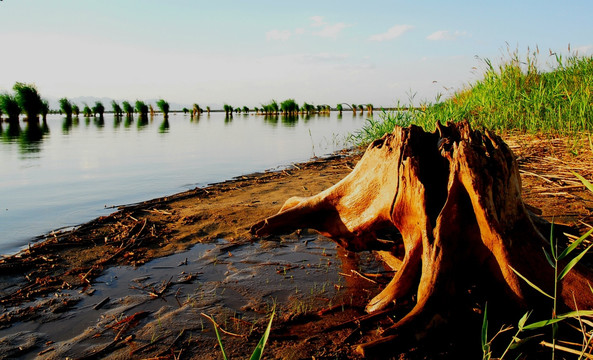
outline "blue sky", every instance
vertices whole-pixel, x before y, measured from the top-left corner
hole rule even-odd
[[[549,49],[566,55],[568,46],[583,55],[593,55],[593,2],[589,0],[560,2],[542,1],[383,1],[317,0],[283,1],[95,0],[3,0],[0,4],[0,91],[10,91],[15,82],[35,83],[42,96],[53,98],[87,96],[106,97],[129,101],[163,98],[172,103],[209,105],[257,106],[272,99],[281,100],[289,98],[316,104],[372,103],[376,106],[394,106],[398,100],[407,103],[411,94],[415,94],[415,101],[433,101],[439,92],[446,96],[481,77],[484,64],[477,57],[497,61],[505,56],[508,47],[523,54],[538,46],[542,55],[540,63],[544,69]]]

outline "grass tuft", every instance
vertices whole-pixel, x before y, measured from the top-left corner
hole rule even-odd
[[[522,59],[515,50],[498,66],[494,66],[491,60],[483,59],[486,69],[482,79],[469,86],[454,93],[451,98],[441,101],[441,95],[437,96],[437,102],[424,104],[415,108],[410,106],[407,110],[381,114],[381,121],[372,121],[358,134],[354,136],[357,145],[364,145],[392,130],[392,125],[399,124],[393,119],[404,117],[407,123],[413,123],[421,126],[428,130],[434,130],[437,121],[442,122],[451,121],[456,122],[466,120],[475,128],[483,127],[492,130],[518,130],[522,132],[573,135],[593,131],[593,56],[582,57],[575,54],[566,57],[553,53],[549,53],[553,63],[550,70],[544,72],[538,64],[539,51],[530,52]],[[363,136],[365,132],[373,135]]]

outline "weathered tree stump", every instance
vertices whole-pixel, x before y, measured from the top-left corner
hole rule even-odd
[[[449,321],[451,304],[472,278],[500,299],[530,310],[544,303],[547,309],[551,308],[550,303],[515,274],[512,267],[546,292],[552,293],[555,274],[545,258],[542,247],[549,248],[548,242],[534,223],[535,217],[522,201],[520,176],[514,155],[501,138],[488,131],[473,131],[467,122],[439,125],[437,131],[429,134],[416,126],[399,128],[372,143],[353,171],[336,185],[312,197],[288,199],[279,213],[254,225],[251,231],[260,236],[303,228],[312,228],[333,239],[346,248],[357,251],[379,249],[385,245],[377,240],[376,232],[386,226],[395,226],[401,234],[405,251],[402,266],[391,281],[367,306],[367,312],[380,310],[413,293],[417,294],[415,307],[385,333],[387,341],[403,335],[419,339],[434,327]],[[558,293],[559,305],[572,309],[593,309],[593,297],[587,281],[593,277],[587,268],[577,266],[561,282]]]

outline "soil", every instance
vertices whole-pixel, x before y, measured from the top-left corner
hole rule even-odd
[[[354,345],[380,338],[381,329],[392,324],[399,313],[392,310],[367,317],[363,307],[394,274],[374,253],[349,253],[313,231],[304,230],[276,237],[256,239],[248,232],[252,224],[277,212],[288,197],[314,195],[337,182],[351,171],[362,154],[355,151],[346,151],[330,157],[292,165],[285,169],[249,175],[171,196],[122,207],[115,212],[68,231],[55,231],[18,254],[0,259],[0,358],[81,359],[109,358],[220,359],[221,352],[211,319],[219,326],[225,352],[229,358],[248,358],[260,339],[274,309],[274,317],[270,338],[264,352],[267,359],[358,359]],[[516,134],[502,136],[516,154],[522,175],[524,201],[545,220],[565,225],[582,234],[593,222],[593,196],[574,175],[573,170],[591,181],[593,170],[593,149],[562,138],[536,137]],[[456,358],[469,354],[481,355],[479,334],[482,318],[481,304],[468,307],[467,317],[452,330],[431,337],[423,343],[392,349],[379,357],[399,359]]]

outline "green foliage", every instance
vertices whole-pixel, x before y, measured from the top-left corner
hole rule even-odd
[[[72,105],[72,112],[75,116],[79,116],[80,110],[78,106],[79,105],[73,104]]]
[[[249,113],[249,108],[247,106],[243,106],[243,109],[242,109],[245,114]]]
[[[111,103],[112,109],[112,110],[115,116],[121,116],[122,114],[122,109],[118,103],[114,100],[113,99]]]
[[[284,101],[283,101],[280,106],[281,110],[285,113],[294,113],[298,112],[299,108],[299,107],[295,100],[293,99],[288,99]]]
[[[280,108],[278,104],[275,100],[272,100],[270,103],[266,104],[262,104],[262,110],[265,115],[276,115],[279,111]]]
[[[593,129],[593,110],[590,105],[593,100],[593,57],[570,56],[565,59],[559,55],[555,56],[556,66],[552,71],[541,72],[537,64],[538,52],[529,52],[523,60],[515,51],[507,61],[495,68],[489,59],[484,60],[487,68],[482,80],[478,81],[469,88],[456,92],[451,99],[427,108],[425,112],[418,113],[418,120],[420,124],[433,128],[436,121],[451,120],[455,121],[468,120],[472,126],[483,126],[493,130],[512,129],[531,132],[552,132],[573,133],[584,130],[589,131]]]
[[[349,141],[360,146],[365,146],[367,145],[376,139],[381,138],[384,134],[392,132],[396,125],[406,127],[415,122],[415,117],[413,113],[409,111],[391,111],[389,112],[383,111],[380,116],[380,120],[370,117],[366,119],[366,124],[359,130],[349,136]]]
[[[148,115],[149,107],[143,101],[137,100],[135,103],[135,110],[139,113],[142,118],[146,118]]]
[[[2,109],[2,112],[8,116],[8,121],[18,121],[19,116],[21,112],[21,109],[17,101],[13,95],[7,94],[0,94],[0,109]]]
[[[73,106],[71,102],[66,98],[61,98],[60,100],[59,98],[60,107],[61,111],[65,114],[67,118],[70,118],[72,115],[73,110]]]
[[[99,117],[103,117],[103,116],[105,109],[104,105],[99,101],[95,101],[95,106],[93,106],[92,111],[95,116],[96,116],[98,113]]]
[[[41,114],[44,121],[46,118],[46,117],[50,110],[48,101],[46,100],[42,100]]]
[[[86,104],[84,104],[83,113],[84,117],[88,117],[92,116],[93,113],[90,107]]]
[[[12,87],[15,92],[15,98],[22,112],[26,114],[28,119],[31,120],[37,119],[41,113],[43,109],[43,105],[42,100],[36,88],[33,84],[26,84],[18,82]]]
[[[164,100],[165,99],[159,99],[156,104],[157,106],[165,116],[168,116],[169,110],[169,103]]]
[[[535,50],[521,59],[517,51],[509,52],[508,59],[503,59],[501,65],[495,67],[489,59],[483,59],[486,69],[482,79],[456,92],[448,99],[441,101],[441,95],[437,96],[435,103],[426,103],[416,108],[412,105],[399,111],[405,111],[412,122],[430,131],[436,127],[436,122],[467,120],[474,128],[484,127],[493,130],[516,130],[533,133],[543,132],[576,135],[584,131],[593,131],[593,56],[583,57],[572,55],[565,58],[556,54],[550,54],[555,63],[548,71],[542,71],[538,65],[539,51]],[[384,127],[376,122],[372,126],[380,125],[384,129],[380,131],[366,129],[362,132],[373,132],[377,134],[377,138],[383,135],[382,131],[390,132],[389,126]],[[375,139],[365,138],[357,145],[365,145]]]
[[[122,104],[123,110],[129,117],[134,111],[134,109],[131,104],[127,101],[123,101]]]
[[[309,104],[305,102],[302,107],[301,109],[306,113],[309,114],[313,113],[315,110],[315,106],[311,104]]]

